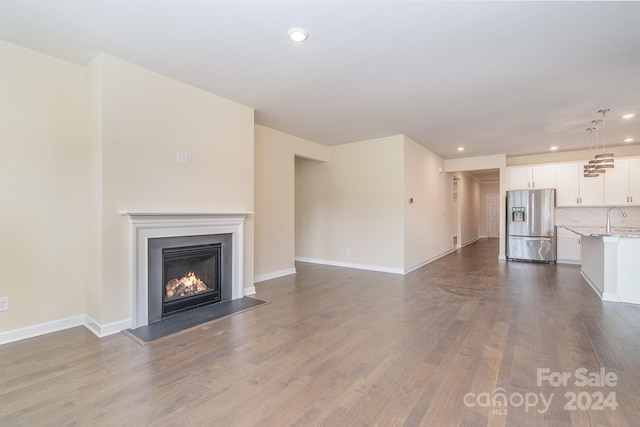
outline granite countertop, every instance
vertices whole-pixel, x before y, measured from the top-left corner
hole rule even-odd
[[[573,226],[562,226],[566,229],[580,235],[587,236],[607,236],[606,227],[595,227]],[[631,237],[640,238],[640,227],[612,227],[609,236],[622,237]]]

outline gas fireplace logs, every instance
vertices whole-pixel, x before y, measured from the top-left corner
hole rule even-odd
[[[166,289],[166,299],[184,297],[194,295],[206,291],[208,287],[203,281],[196,277],[193,272],[189,272],[188,275],[179,279],[175,278],[168,281],[165,287]]]

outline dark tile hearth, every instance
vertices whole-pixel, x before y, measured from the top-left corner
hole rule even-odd
[[[141,345],[145,345],[154,340],[215,320],[266,304],[264,301],[249,297],[244,297],[237,299],[218,303],[202,307],[172,316],[151,324],[134,329],[128,329],[123,332]]]

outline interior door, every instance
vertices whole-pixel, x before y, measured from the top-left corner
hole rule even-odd
[[[499,194],[488,194],[486,197],[486,205],[487,233],[487,237],[492,238],[499,238],[499,232],[500,212],[499,208],[500,203]]]

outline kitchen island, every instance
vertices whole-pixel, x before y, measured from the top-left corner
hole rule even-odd
[[[582,236],[581,241],[581,274],[603,301],[622,302],[640,304],[640,228],[612,228],[608,235],[604,227],[588,227],[566,226],[564,228]]]

